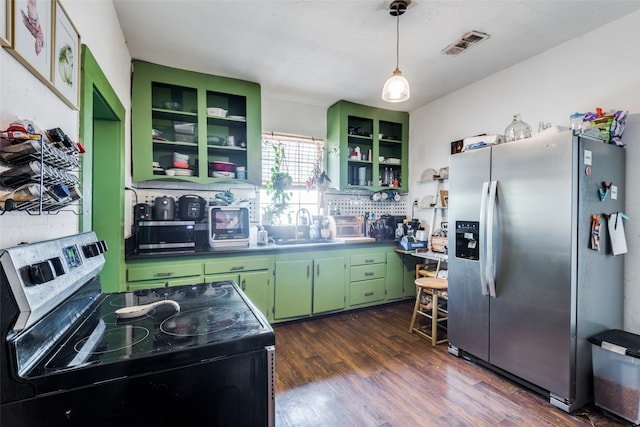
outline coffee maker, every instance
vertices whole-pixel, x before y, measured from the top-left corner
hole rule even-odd
[[[396,231],[398,227],[398,224],[403,224],[406,216],[398,215],[382,215],[380,218],[370,223],[369,230],[369,236],[374,238],[378,241],[394,241],[398,240],[403,236],[397,236]]]

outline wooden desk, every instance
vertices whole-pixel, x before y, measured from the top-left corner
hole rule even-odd
[[[432,250],[424,251],[414,250],[406,251],[399,248],[395,248],[394,251],[405,255],[409,255],[426,260],[432,261],[436,261],[437,263],[435,272],[436,276],[440,269],[442,263],[448,262],[448,254],[436,252],[430,251]]]

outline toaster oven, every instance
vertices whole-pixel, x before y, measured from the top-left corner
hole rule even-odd
[[[208,230],[209,244],[211,248],[234,246],[244,246],[249,245],[249,212],[247,207],[234,207],[228,206],[226,207],[209,207]]]
[[[329,215],[329,227],[331,231],[331,237],[335,239],[345,237],[358,237],[363,236],[363,220],[361,217],[353,215]]]

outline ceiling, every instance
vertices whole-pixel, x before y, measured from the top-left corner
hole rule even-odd
[[[640,1],[535,0],[516,1],[439,1],[413,0],[405,14],[400,17],[399,67],[411,85],[411,99],[403,103],[389,104],[380,99],[382,86],[396,66],[396,18],[389,14],[389,0],[113,0],[132,58],[169,66],[261,83],[262,91],[284,99],[327,107],[341,99],[395,110],[410,111],[478,80],[617,19],[640,8]],[[491,37],[457,56],[445,56],[440,51],[471,30],[488,33]]]

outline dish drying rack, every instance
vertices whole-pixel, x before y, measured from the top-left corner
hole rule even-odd
[[[79,203],[82,197],[78,188],[80,181],[77,175],[72,173],[80,168],[79,150],[67,147],[58,148],[50,144],[40,133],[27,139],[4,136],[0,137],[0,160],[12,167],[0,173],[0,185],[10,191],[0,195],[1,215],[8,211],[25,211],[30,214],[39,214],[43,212],[57,212],[75,202]]]

